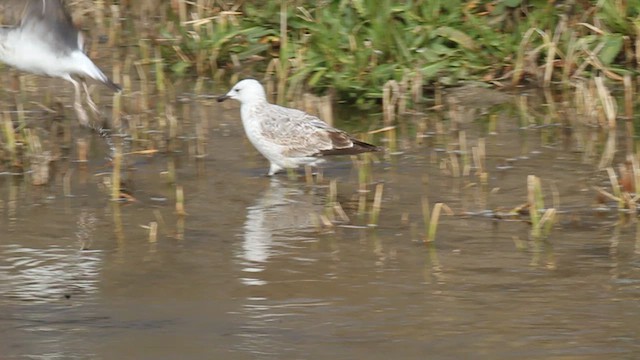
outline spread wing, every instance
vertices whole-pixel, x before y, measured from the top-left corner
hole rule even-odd
[[[63,51],[83,50],[83,40],[81,35],[77,29],[73,24],[71,17],[65,8],[61,0],[28,0],[26,8],[20,24],[20,28],[26,29],[42,39],[44,43],[48,44],[58,52]]]

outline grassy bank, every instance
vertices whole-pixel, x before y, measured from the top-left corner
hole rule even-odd
[[[507,0],[503,1],[415,1],[401,2],[388,0],[296,1],[265,2],[254,1],[220,4],[207,1],[187,2],[176,0],[169,11],[177,26],[170,24],[175,41],[165,42],[164,55],[176,75],[210,75],[217,77],[240,73],[246,76],[267,73],[293,88],[306,87],[317,93],[332,92],[340,100],[363,102],[382,98],[384,84],[391,80],[420,77],[424,84],[439,82],[449,86],[471,80],[492,83],[499,86],[517,85],[530,80],[546,87],[556,82],[567,84],[574,78],[585,76],[597,69],[614,79],[620,79],[622,74],[637,69],[640,1],[572,1],[567,2]]]

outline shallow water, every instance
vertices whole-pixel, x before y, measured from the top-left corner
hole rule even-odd
[[[128,178],[136,203],[112,204],[102,184],[105,150],[93,134],[75,128],[76,135],[94,143],[87,168],[67,159],[60,160],[48,186],[33,187],[25,177],[0,176],[0,349],[1,359],[299,359],[410,358],[569,359],[636,358],[640,353],[638,338],[640,331],[640,242],[636,224],[620,222],[615,211],[596,201],[595,185],[609,190],[606,173],[597,170],[598,152],[589,154],[590,141],[601,147],[602,135],[554,117],[551,126],[541,126],[548,104],[531,105],[523,114],[516,105],[532,95],[517,95],[505,104],[486,110],[469,110],[460,124],[470,148],[485,138],[487,185],[482,185],[472,168],[469,176],[452,177],[447,162],[460,133],[433,133],[434,113],[418,116],[430,125],[425,137],[416,137],[412,126],[399,134],[400,153],[381,157],[372,167],[373,181],[385,184],[379,226],[368,229],[356,214],[358,175],[349,158],[336,158],[324,167],[324,178],[338,180],[338,199],[352,222],[319,230],[315,220],[327,203],[327,182],[315,187],[284,175],[266,179],[267,163],[247,144],[242,131],[237,104],[218,105],[207,99],[192,100],[192,116],[206,115],[210,128],[207,158],[195,159],[185,152],[132,157],[133,169]],[[497,219],[491,215],[506,211],[527,202],[526,180],[529,174],[541,177],[548,207],[553,203],[552,191],[558,191],[560,218],[546,241],[529,240],[530,225],[520,219]],[[434,246],[424,246],[421,198],[446,203],[455,214],[441,216]],[[176,182],[184,188],[187,217],[175,215],[175,190],[165,171],[174,165],[177,171]],[[149,223],[158,222],[158,241],[149,241]],[[623,150],[625,139],[621,135],[617,147]],[[344,124],[362,130],[367,125]]]

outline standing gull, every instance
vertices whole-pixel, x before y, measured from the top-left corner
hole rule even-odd
[[[81,84],[86,94],[88,104],[93,112],[99,114],[98,108],[90,97],[87,86],[82,77],[90,77],[104,84],[115,91],[121,91],[120,86],[111,81],[91,60],[84,52],[84,42],[82,34],[74,25],[61,0],[25,0],[25,8],[20,22],[16,27],[0,28],[0,60],[18,69],[36,74],[58,77],[68,81],[74,85],[75,95],[74,108],[81,124],[86,126],[89,122],[88,116],[82,105]],[[73,79],[73,75],[81,77],[80,81]]]
[[[293,168],[306,165],[316,166],[324,161],[321,157],[325,155],[349,155],[382,150],[378,147],[355,139],[343,131],[332,127],[320,119],[305,112],[268,103],[264,88],[256,79],[246,79],[239,82],[225,95],[218,97],[218,103],[228,99],[238,100],[241,104],[241,118],[246,135],[255,148],[270,161],[269,177],[282,169]]]

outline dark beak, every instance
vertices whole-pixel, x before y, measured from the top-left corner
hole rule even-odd
[[[222,102],[230,98],[228,97],[230,96],[225,95],[221,95],[223,96],[219,96],[217,99],[217,102]]]

